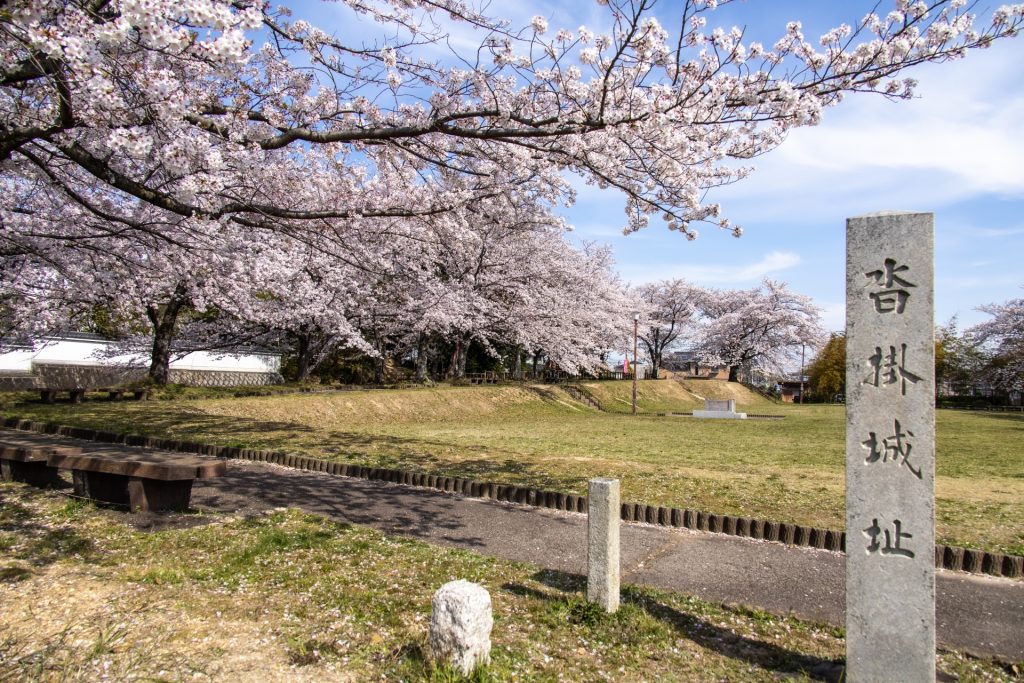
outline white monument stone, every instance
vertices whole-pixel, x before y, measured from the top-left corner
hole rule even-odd
[[[934,463],[933,218],[932,214],[891,212],[851,218],[847,220],[846,449],[846,622],[847,678],[851,683],[882,681],[935,681]]]
[[[429,647],[431,656],[437,661],[449,663],[466,677],[478,666],[489,663],[490,637],[493,624],[492,608],[489,593],[480,585],[463,580],[457,580],[443,585],[435,594],[432,601],[432,611],[429,632]]]
[[[737,413],[735,410],[735,399],[715,400],[717,399],[705,399],[705,410],[693,411],[693,416],[698,418],[737,419],[747,419],[746,413]]]
[[[618,479],[598,478],[589,481],[588,502],[588,564],[587,601],[600,605],[607,613],[618,611],[620,597],[620,488]]]

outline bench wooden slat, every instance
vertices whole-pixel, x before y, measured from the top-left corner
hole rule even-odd
[[[46,462],[51,455],[76,455],[82,452],[82,448],[67,446],[45,446],[35,445],[29,446],[4,442],[0,442],[0,459],[21,462]]]
[[[185,455],[149,453],[128,454],[116,453],[99,453],[95,454],[66,455],[56,454],[49,457],[48,464],[52,467],[169,481],[221,476],[227,473],[226,461]]]

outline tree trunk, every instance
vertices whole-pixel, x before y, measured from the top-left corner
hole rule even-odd
[[[311,342],[309,334],[301,333],[296,335],[297,339],[296,354],[297,352],[297,373],[296,380],[301,383],[308,378],[312,370],[311,363]]]
[[[176,330],[177,319],[184,304],[184,288],[179,284],[167,303],[163,305],[147,305],[147,315],[153,327],[153,340],[149,378],[154,385],[161,386],[166,386],[169,380],[169,365],[171,353],[171,346]]]
[[[520,380],[522,379],[522,347],[516,346],[513,353],[511,372],[513,379]]]
[[[733,365],[729,367],[729,376],[728,381],[733,382],[739,382],[738,377],[740,366],[738,365]]]
[[[662,362],[662,357],[665,345],[662,340],[661,335],[661,330],[655,330],[653,336],[653,344],[645,344],[648,348],[648,353],[651,360],[651,379],[658,379],[658,371]]]
[[[469,343],[462,340],[458,340],[456,348],[456,359],[455,376],[457,379],[461,379],[465,377]]]
[[[456,375],[459,351],[459,341],[456,341],[456,343],[450,358],[447,370],[445,374],[446,378],[450,379],[454,379]]]
[[[416,371],[415,378],[417,382],[424,382],[427,380],[428,360],[428,343],[426,334],[420,334],[418,338],[417,347]]]
[[[374,366],[373,383],[377,385],[383,384],[384,380],[384,373],[386,361],[386,357],[383,349],[384,345],[382,341],[378,340],[376,344],[377,356],[374,360]]]

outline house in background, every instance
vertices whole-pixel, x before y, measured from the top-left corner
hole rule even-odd
[[[148,373],[149,358],[144,354],[116,354],[113,349],[116,343],[96,335],[81,333],[70,333],[59,336],[42,338],[32,346],[12,347],[0,354],[0,390],[81,391],[92,389],[120,387],[144,380]],[[258,350],[248,350],[238,353],[192,352],[180,357],[171,357],[169,382],[194,386],[250,386],[276,384],[283,381],[280,373],[281,355]]]
[[[612,367],[610,374],[617,379],[627,379],[632,377],[632,372],[635,366],[631,358],[626,361],[620,361]],[[651,365],[642,362],[636,365],[639,369],[638,379],[644,380],[649,378],[651,374]]]

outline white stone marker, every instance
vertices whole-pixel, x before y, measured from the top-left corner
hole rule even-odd
[[[705,409],[692,411],[695,418],[746,419],[747,417],[746,413],[737,413],[735,410],[735,399],[726,399],[722,400],[710,399],[705,399]]]
[[[480,585],[464,580],[458,580],[444,584],[435,594],[432,601],[432,611],[429,632],[429,647],[431,656],[437,661],[449,663],[467,677],[477,666],[489,663],[490,637],[493,624],[492,608],[489,593]]]
[[[888,212],[847,219],[846,453],[846,621],[847,679],[852,683],[883,681],[935,681],[934,461],[933,214]]]
[[[618,610],[620,599],[620,493],[619,479],[596,478],[589,481],[588,502],[588,566],[587,601],[600,605],[609,614]]]

